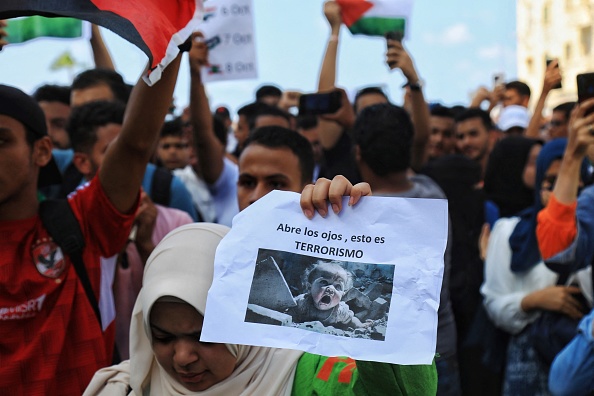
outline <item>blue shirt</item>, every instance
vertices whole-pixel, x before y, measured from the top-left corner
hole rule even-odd
[[[179,209],[188,213],[194,221],[198,220],[197,213],[193,203],[191,195],[181,180],[174,175],[170,187],[170,200],[169,207]],[[65,150],[57,149],[52,150],[52,154],[59,169],[63,173],[73,160],[73,150],[69,149]],[[142,183],[142,187],[150,196],[153,177],[156,167],[154,164],[148,162]],[[83,179],[80,184],[84,183]]]
[[[570,395],[574,396],[585,395],[594,390],[594,340],[592,334],[592,324],[594,317],[594,309],[589,314],[582,319],[578,328],[578,333],[572,340],[556,357],[552,364],[549,376],[549,388],[552,394],[556,396]]]

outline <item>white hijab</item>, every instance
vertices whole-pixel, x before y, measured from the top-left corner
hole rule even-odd
[[[144,271],[143,285],[134,308],[130,333],[130,361],[105,370],[103,378],[94,378],[92,384],[98,382],[102,385],[121,381],[122,374],[129,370],[130,375],[129,382],[133,390],[132,395],[140,396],[155,395],[219,395],[223,396],[246,395],[291,395],[296,366],[302,352],[289,350],[226,344],[231,354],[237,358],[237,365],[230,377],[202,392],[191,392],[167,374],[154,357],[151,345],[150,311],[154,303],[160,298],[168,296],[180,299],[191,305],[204,316],[207,294],[213,279],[215,250],[229,229],[223,225],[203,223],[193,223],[176,229],[167,235],[157,246],[149,258]]]

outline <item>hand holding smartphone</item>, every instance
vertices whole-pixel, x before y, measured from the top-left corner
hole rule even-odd
[[[332,114],[339,110],[341,106],[341,92],[337,90],[325,93],[302,94],[299,99],[299,115],[315,115]]]
[[[394,40],[400,42],[402,42],[403,37],[403,33],[400,31],[392,31],[385,34],[387,45],[388,50],[391,47],[389,43],[388,44],[388,40]],[[392,61],[389,61],[388,64],[389,67],[392,68],[395,66],[396,62]]]
[[[549,57],[547,57],[546,60],[546,68],[548,69],[550,64],[554,61],[554,59]],[[562,88],[562,84],[560,81],[559,83],[555,85],[550,89],[560,89]],[[559,68],[559,64],[557,63],[558,64],[554,67],[558,69]]]
[[[587,100],[594,97],[594,73],[585,73],[581,74],[578,74],[576,78],[577,82],[578,96],[578,103],[582,103]],[[594,108],[590,108],[584,116],[586,116],[594,112]]]

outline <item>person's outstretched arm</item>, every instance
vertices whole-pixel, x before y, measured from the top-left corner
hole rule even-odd
[[[132,210],[139,197],[141,183],[145,172],[146,166],[151,156],[170,104],[177,78],[181,55],[171,62],[163,72],[161,79],[150,88],[141,78],[132,91],[127,107],[120,135],[109,148],[99,172],[99,179],[107,196],[115,207],[122,213],[126,213]]]
[[[586,116],[586,110],[594,108],[594,100],[590,100],[581,104],[572,112],[569,122],[567,146],[562,161],[549,204],[538,213],[536,234],[542,257],[547,261],[566,249],[570,249],[568,253],[556,258],[550,262],[570,263],[577,268],[587,265],[592,254],[591,237],[594,232],[594,226],[591,214],[591,204],[593,197],[593,187],[589,187],[583,191],[577,203],[577,195],[580,182],[580,170],[588,149],[594,142],[594,113]]]
[[[430,122],[430,113],[422,91],[421,82],[416,69],[412,58],[399,41],[388,39],[387,63],[391,69],[400,69],[406,78],[410,92],[411,118],[414,125],[414,132],[411,161],[411,168],[417,172],[427,160],[427,147],[430,131],[429,120]]]
[[[321,91],[333,89],[335,85],[338,50],[338,42],[342,20],[340,12],[341,10],[339,5],[334,1],[327,1],[324,5],[324,14],[329,24],[330,30],[330,36],[326,45],[326,49],[322,63],[318,84],[318,90]]]
[[[189,53],[189,60],[191,81],[190,102],[190,114],[193,131],[193,144],[198,160],[196,172],[201,175],[208,184],[214,184],[222,173],[224,166],[224,162],[225,148],[215,135],[213,127],[213,122],[208,100],[201,78],[201,68],[208,64],[208,50],[201,33],[195,33],[192,37],[192,47]]]
[[[340,29],[342,22],[340,6],[334,1],[327,1],[324,5],[324,14],[328,22],[330,29],[330,34],[322,62],[318,83],[318,92],[327,92],[335,88],[339,38]],[[353,125],[344,125],[339,118],[334,115],[334,117],[318,117],[320,133],[320,144],[324,150],[331,150],[337,143],[346,129]],[[351,105],[345,102],[346,95],[343,94],[343,105],[341,109]]]
[[[90,40],[91,47],[93,54],[94,63],[96,68],[106,69],[115,71],[115,67],[111,56],[102,36],[98,25],[92,24],[92,32]]]
[[[558,65],[558,61],[554,59],[547,67],[544,78],[542,91],[535,108],[534,113],[527,128],[524,133],[525,137],[535,138],[539,138],[539,131],[542,118],[542,112],[544,108],[547,96],[550,92],[561,80],[561,74]]]

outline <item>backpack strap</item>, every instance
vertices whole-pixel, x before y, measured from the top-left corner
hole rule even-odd
[[[39,214],[43,225],[55,242],[69,256],[78,277],[83,287],[88,300],[93,309],[101,328],[102,324],[100,312],[97,300],[93,291],[82,257],[85,241],[78,222],[67,200],[63,199],[50,199],[40,202]]]
[[[163,206],[169,206],[170,202],[170,188],[173,176],[168,170],[158,166],[153,174],[152,181],[151,190],[149,195],[154,203],[159,204]]]
[[[61,198],[65,198],[79,186],[84,177],[80,171],[76,167],[73,163],[70,163],[63,173],[62,178],[63,179],[58,197]]]

